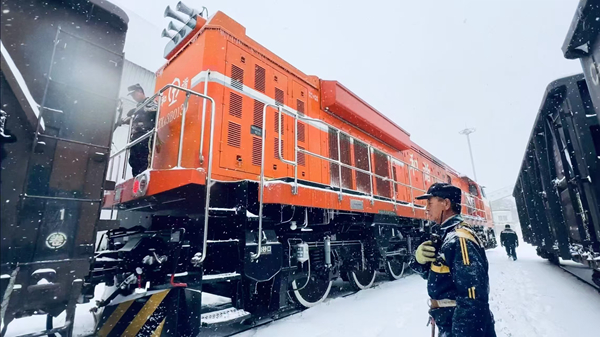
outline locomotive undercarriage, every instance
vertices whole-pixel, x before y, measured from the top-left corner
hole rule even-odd
[[[216,182],[212,187],[209,225],[205,253],[203,249],[203,208],[204,185],[189,185],[168,194],[139,199],[133,203],[120,205],[119,215],[120,228],[106,232],[100,244],[105,248],[97,253],[89,282],[94,284],[105,283],[109,289],[98,306],[107,308],[100,318],[98,330],[106,329],[115,307],[136,298],[153,297],[156,291],[180,292],[165,298],[176,298],[178,309],[173,311],[190,310],[188,314],[170,313],[185,318],[177,320],[179,325],[169,327],[170,333],[187,335],[197,333],[202,324],[206,326],[214,321],[207,319],[202,323],[199,314],[208,312],[199,294],[203,292],[231,299],[229,310],[240,309],[233,315],[224,315],[223,320],[245,318],[251,320],[295,308],[310,307],[323,301],[330,291],[332,282],[338,278],[348,281],[355,290],[365,289],[373,285],[378,271],[386,272],[391,280],[400,278],[413,248],[419,242],[423,228],[420,220],[385,215],[345,212],[288,205],[267,204],[263,206],[263,218],[259,258],[252,257],[258,248],[258,184],[250,181],[232,183]],[[200,263],[202,254],[206,254],[204,261]]]

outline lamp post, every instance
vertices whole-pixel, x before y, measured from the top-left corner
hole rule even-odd
[[[459,132],[459,134],[464,135],[466,135],[468,144],[472,168],[474,176],[474,179],[477,183],[477,178],[476,174],[474,161],[473,157],[471,144],[469,135],[477,130],[474,128],[465,128]]]

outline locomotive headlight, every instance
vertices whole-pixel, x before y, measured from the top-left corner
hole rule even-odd
[[[148,173],[142,173],[136,177],[133,183],[132,190],[133,194],[137,197],[145,195],[147,191],[150,178]]]

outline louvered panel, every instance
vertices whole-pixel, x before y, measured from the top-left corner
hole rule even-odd
[[[351,160],[352,162],[351,154],[350,137],[341,133],[340,138],[340,153],[341,157],[340,161],[347,165],[352,165]],[[341,170],[342,174],[342,187],[344,188],[353,189],[352,172],[353,170],[347,167],[342,166]]]
[[[279,159],[279,138],[274,138],[274,157],[275,159]],[[282,149],[282,154],[284,157],[285,159],[285,141],[283,140],[281,141]]]
[[[329,128],[328,133],[328,138],[329,158],[336,160],[338,159],[338,151],[337,134],[335,129]],[[339,165],[335,163],[330,162],[329,168],[330,170],[330,184],[333,186],[339,186]]]
[[[231,86],[240,90],[243,90],[243,85],[244,81],[243,80],[244,74],[244,70],[232,64],[231,69]]]
[[[303,116],[305,115],[305,106],[304,102],[298,99],[297,100],[297,105],[296,109],[302,117]]]
[[[229,121],[228,126],[228,131],[227,144],[230,146],[240,148],[241,146],[241,125],[237,124],[233,122]]]
[[[380,176],[387,177],[389,178],[389,162],[386,154],[382,152],[375,150],[374,153],[374,161],[373,165],[374,173]],[[376,194],[382,196],[386,197],[391,198],[391,190],[390,182],[376,177]]]
[[[306,166],[305,157],[305,153],[298,151],[298,155],[297,159],[298,161],[298,165],[302,166]],[[298,146],[298,148],[304,150],[304,148],[300,146]]]
[[[305,142],[305,124],[303,123],[298,122],[298,141],[301,142]]]
[[[354,152],[355,166],[363,170],[369,171],[369,160],[368,147],[364,143],[354,140]],[[356,171],[356,178],[357,190],[366,193],[371,193],[371,181],[370,176],[366,173]]]
[[[229,113],[230,115],[235,117],[242,118],[243,102],[243,97],[235,93],[231,92],[230,92]]]
[[[257,100],[254,100],[253,119],[253,125],[257,127],[262,128],[263,126],[263,115],[264,103],[261,102]]]
[[[266,89],[266,80],[265,69],[257,65],[255,67],[255,89],[264,93]]]
[[[394,164],[393,166],[393,177],[392,177],[394,181],[399,181],[398,177],[397,168]],[[399,192],[398,190],[400,185],[398,184],[394,184],[394,190],[397,195]]]
[[[274,131],[278,136],[279,132],[279,113],[280,112],[276,111],[274,113]],[[284,135],[285,133],[285,116],[282,112],[281,119],[281,134]]]
[[[274,104],[282,106],[285,105],[284,96],[284,91],[278,88],[275,88],[275,99],[276,103]]]
[[[252,165],[259,166],[261,165],[262,140],[261,138],[253,137],[252,140]]]

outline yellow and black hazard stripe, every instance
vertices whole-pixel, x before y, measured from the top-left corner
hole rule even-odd
[[[140,336],[147,337],[158,337],[162,335],[166,319],[167,313],[173,309],[170,305],[174,302],[170,299],[176,291],[164,290],[148,296],[106,307],[103,311],[99,322],[96,328],[96,335],[99,337],[111,337],[115,336],[128,337]]]

